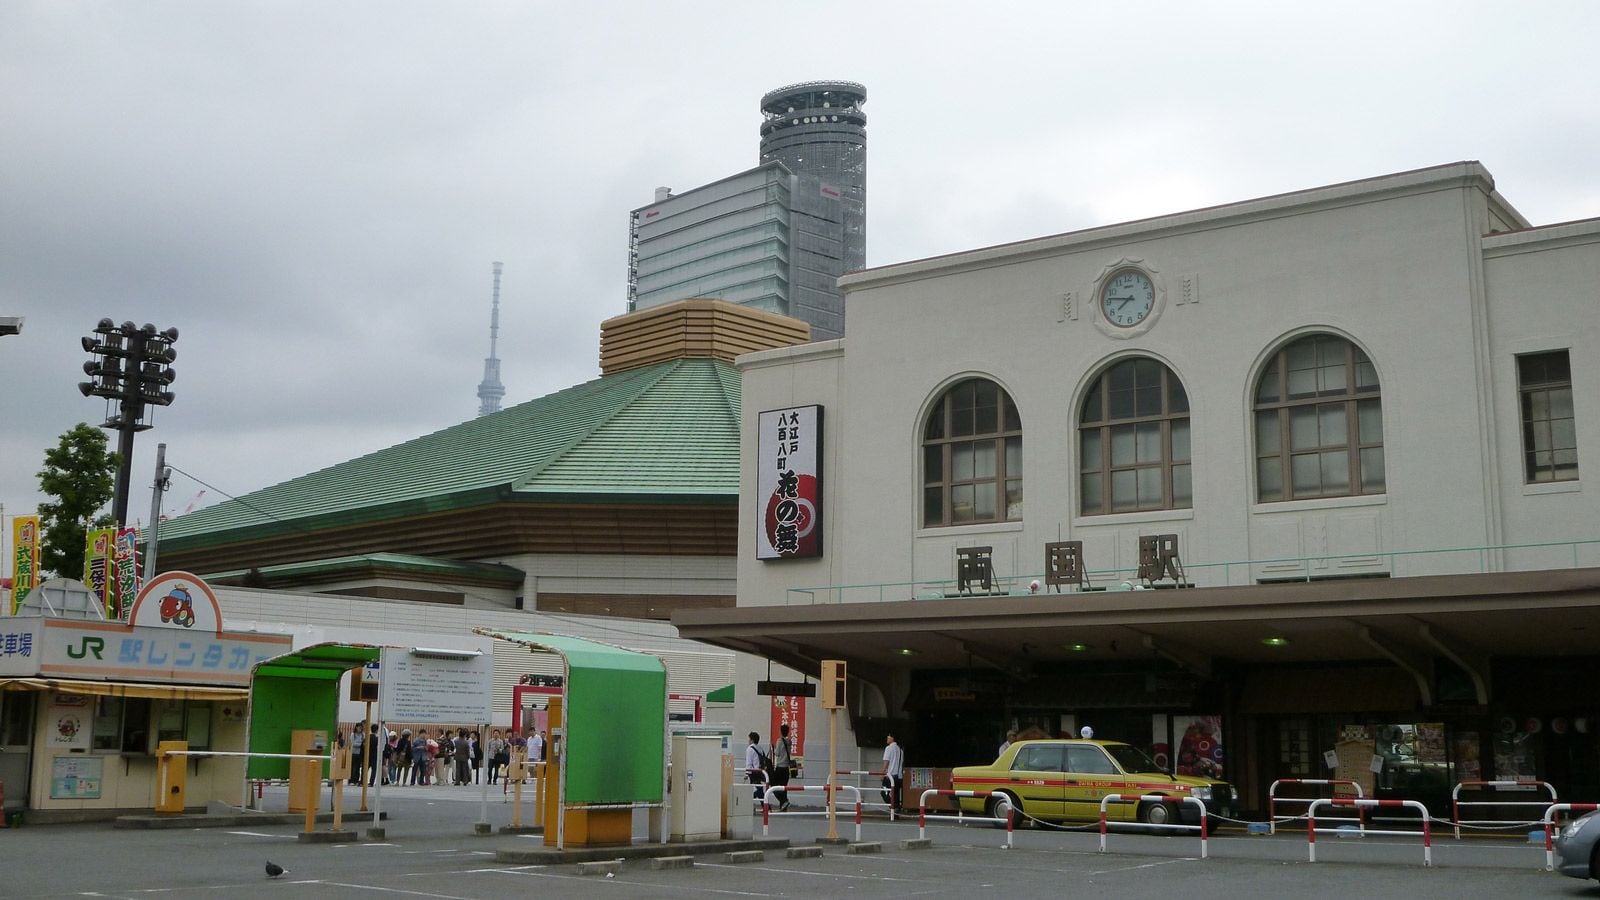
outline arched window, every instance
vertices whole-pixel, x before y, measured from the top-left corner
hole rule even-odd
[[[1022,517],[1022,451],[1020,418],[1012,399],[998,384],[985,378],[969,378],[954,385],[934,404],[924,428],[922,474],[924,527],[1018,520]]]
[[[1091,384],[1081,406],[1079,420],[1080,507],[1083,514],[1090,515],[1160,509],[1184,509],[1192,506],[1189,403],[1182,383],[1164,364],[1148,358],[1133,358],[1111,365]]]
[[[1257,497],[1260,502],[1379,493],[1386,491],[1380,391],[1375,368],[1363,351],[1347,340],[1330,334],[1305,336],[1286,345],[1270,358],[1255,390],[1254,418]]]

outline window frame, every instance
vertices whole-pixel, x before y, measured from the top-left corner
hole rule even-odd
[[[1076,447],[1078,508],[1081,516],[1094,516],[1193,509],[1193,429],[1191,408],[1182,379],[1163,361],[1145,354],[1121,358],[1103,368],[1090,383],[1077,405]],[[1112,418],[1113,373],[1123,367],[1134,367],[1134,395],[1140,390],[1137,375],[1140,362],[1156,366],[1159,376],[1160,412],[1152,414],[1138,414],[1136,397],[1134,415]],[[1161,497],[1158,505],[1138,504],[1138,473],[1142,471],[1158,471],[1161,483]],[[1138,458],[1138,428],[1150,425],[1158,426],[1159,458],[1142,462]],[[1129,427],[1134,428],[1135,456],[1132,463],[1118,463],[1114,457],[1113,442],[1115,431]],[[1135,505],[1120,508],[1116,505],[1115,482],[1117,473],[1134,471]],[[1187,429],[1189,448],[1186,458],[1175,458],[1173,432],[1180,423]],[[1186,468],[1190,474],[1188,499],[1179,501],[1175,485],[1176,470]],[[1091,477],[1099,477],[1099,507],[1091,509],[1088,504],[1089,492],[1084,490],[1085,480]],[[1092,466],[1084,450],[1091,431],[1096,433],[1098,462]],[[1084,413],[1091,403],[1097,403],[1099,408],[1092,421]],[[1176,409],[1177,397],[1183,398],[1182,409]]]
[[[1328,498],[1379,496],[1387,494],[1387,460],[1384,452],[1381,380],[1369,355],[1353,341],[1336,333],[1316,332],[1282,343],[1265,361],[1251,393],[1252,476],[1257,504]],[[1293,465],[1297,458],[1317,458],[1320,473],[1323,456],[1341,452],[1346,455],[1345,490],[1327,490],[1320,475],[1316,492],[1297,492]],[[1299,447],[1294,446],[1294,411],[1312,409],[1320,440],[1315,446]],[[1343,423],[1343,442],[1320,443],[1324,412],[1336,412]],[[1382,460],[1381,481],[1371,488],[1363,476],[1362,452],[1377,453]],[[1364,404],[1376,405],[1377,440],[1363,440],[1361,413]],[[1276,450],[1264,451],[1262,413],[1271,413],[1276,419]],[[1291,369],[1291,352],[1311,341],[1313,365],[1309,368]],[[1278,476],[1277,496],[1266,496],[1261,471],[1275,459],[1277,463]],[[1345,380],[1341,389],[1320,387],[1322,371],[1342,366]],[[1311,372],[1314,383],[1310,392],[1290,393],[1294,372]],[[1330,363],[1323,354],[1323,342],[1337,344],[1342,351],[1338,360]],[[1271,399],[1262,399],[1263,387],[1269,379],[1275,379]],[[1371,371],[1371,385],[1361,384],[1361,370]]]
[[[1519,431],[1521,438],[1521,467],[1525,485],[1540,485],[1580,481],[1573,386],[1569,348],[1558,349],[1516,355]],[[1556,426],[1557,422],[1567,422],[1571,435],[1571,446],[1557,446]],[[1570,467],[1555,462],[1555,453],[1571,451]],[[1545,369],[1544,377],[1530,378],[1528,370],[1537,363]],[[1565,415],[1556,415],[1556,398],[1565,393]],[[1549,375],[1551,363],[1558,361],[1565,374]],[[1542,465],[1537,461],[1540,455],[1549,456],[1549,462]],[[1542,436],[1546,447],[1540,450],[1537,438]]]
[[[980,376],[970,376],[952,383],[939,396],[922,421],[919,445],[919,528],[937,528],[1021,522],[1024,490],[1021,414],[1008,391],[995,380]],[[955,402],[958,392],[970,385],[975,392],[985,385],[991,386],[996,395],[995,431],[979,432],[975,425],[970,433],[956,434]],[[973,488],[974,506],[972,518],[956,521],[954,497],[957,488]],[[955,477],[956,449],[971,445],[975,470],[970,477]],[[976,465],[980,445],[993,442],[994,474],[979,476]],[[992,517],[980,517],[977,512],[977,494],[986,485],[994,490],[994,513]],[[937,521],[930,517],[929,491],[939,490],[939,507]],[[931,472],[928,463],[929,451],[938,447],[940,458],[938,473]],[[1015,472],[1008,450],[1015,441]],[[1010,493],[1013,482],[1016,493],[1014,515]],[[938,421],[938,436],[930,436],[936,417]]]

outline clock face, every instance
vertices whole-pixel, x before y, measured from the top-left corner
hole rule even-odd
[[[1129,327],[1139,324],[1151,313],[1155,300],[1155,292],[1152,282],[1144,273],[1133,269],[1125,269],[1115,274],[1104,286],[1101,299],[1102,311],[1108,322],[1121,327]]]

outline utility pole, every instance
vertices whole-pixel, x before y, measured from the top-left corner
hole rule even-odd
[[[116,412],[109,414],[102,426],[119,432],[118,450],[120,461],[115,483],[113,516],[119,527],[127,524],[127,509],[134,434],[152,427],[147,417],[152,407],[170,405],[175,395],[165,388],[175,380],[176,374],[169,364],[177,357],[172,345],[178,339],[178,329],[170,327],[160,333],[149,323],[138,328],[131,320],[116,326],[110,318],[102,318],[94,330],[94,335],[81,338],[83,349],[94,356],[82,368],[92,380],[78,384],[83,396],[99,396],[118,403]]]
[[[163,493],[170,487],[171,469],[165,466],[166,443],[159,443],[157,447],[154,482],[152,488],[152,495],[150,521],[146,538],[144,577],[148,579],[155,576]]]

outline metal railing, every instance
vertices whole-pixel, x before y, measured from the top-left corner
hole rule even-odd
[[[1186,581],[1196,587],[1243,586],[1267,580],[1280,583],[1363,576],[1411,577],[1570,568],[1600,565],[1600,539],[1389,551],[1212,562],[1183,562]],[[963,596],[1029,595],[1028,585],[1035,580],[1044,581],[1044,572],[995,574],[992,591],[977,595],[960,593],[956,579],[811,586],[785,589],[785,605],[956,599]],[[1086,570],[1090,580],[1110,592],[1141,589],[1137,567]]]

